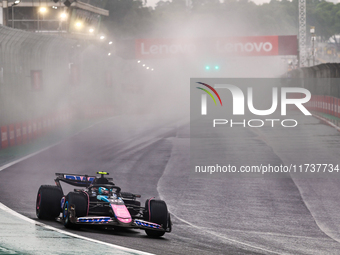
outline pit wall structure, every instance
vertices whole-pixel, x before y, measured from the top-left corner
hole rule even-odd
[[[306,104],[307,109],[312,110],[314,114],[321,119],[340,127],[340,63],[326,63],[310,67],[306,67],[298,69],[293,70],[287,73],[288,78],[301,78],[302,83],[301,86],[307,89],[311,92],[312,96],[311,100]]]
[[[75,119],[109,116],[120,114],[125,101],[129,94],[123,84],[130,84],[139,79],[138,75],[132,75],[135,65],[108,53],[112,51],[104,40],[72,39],[64,35],[49,35],[31,32],[0,26],[0,140],[1,138],[0,149],[29,142],[51,130],[64,125]]]

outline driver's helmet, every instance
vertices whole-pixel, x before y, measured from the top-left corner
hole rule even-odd
[[[99,187],[98,192],[100,195],[109,195],[109,190],[107,188],[103,187]]]

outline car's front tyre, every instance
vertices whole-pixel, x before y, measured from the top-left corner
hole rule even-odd
[[[145,208],[146,210],[144,215],[144,219],[153,223],[156,223],[162,226],[164,230],[167,229],[169,220],[169,214],[168,212],[166,203],[162,200],[148,199],[145,204]],[[146,231],[145,229],[146,234],[151,237],[160,237],[164,235],[166,231],[151,230],[147,229]]]
[[[75,192],[71,192],[66,196],[65,201],[62,212],[63,214],[63,218],[64,226],[67,228],[77,228],[77,225],[71,222],[70,217],[70,210],[71,206],[74,206],[75,212],[75,217],[82,217],[87,216],[88,212],[88,199],[84,193]]]
[[[43,219],[48,220],[54,219],[59,216],[59,215],[61,211],[60,207],[61,205],[61,200],[63,196],[63,194],[61,190],[58,186],[46,185],[41,185],[38,191],[36,202],[36,214],[39,219]]]

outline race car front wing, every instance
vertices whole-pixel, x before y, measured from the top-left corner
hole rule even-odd
[[[75,217],[75,212],[73,208],[71,206],[70,210],[70,214],[69,218],[70,222],[74,224],[85,225],[105,225],[118,226],[132,228],[136,228],[153,230],[160,231],[171,232],[170,228],[164,229],[161,225],[143,220],[139,219],[135,219],[129,224],[121,224],[116,218],[107,216],[95,216],[79,217]]]

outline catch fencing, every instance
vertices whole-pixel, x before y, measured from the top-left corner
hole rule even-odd
[[[288,77],[293,78],[302,78],[306,81],[300,85],[306,88],[314,95],[325,95],[340,98],[340,85],[336,79],[336,78],[340,78],[340,63],[325,63],[327,64],[322,64],[310,67],[306,67],[298,69],[293,70],[288,73]],[[323,78],[322,82],[317,83],[322,80]]]
[[[104,42],[75,39],[71,39],[63,35],[47,35],[19,30],[0,26],[0,114],[1,148],[28,142],[45,133],[76,118],[83,117],[107,116],[119,113],[117,90],[116,88],[122,77],[114,74],[119,72],[120,60],[113,56],[108,56],[108,49],[104,46]]]
[[[290,78],[303,78],[299,80],[302,82],[301,86],[306,88],[312,93],[312,97],[310,101],[306,104],[307,108],[313,111],[323,113],[328,120],[339,126],[340,124],[340,63],[326,63],[310,67],[306,67],[290,71],[287,75]]]

